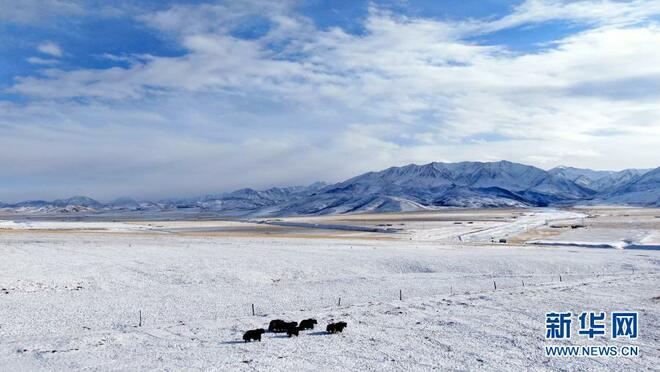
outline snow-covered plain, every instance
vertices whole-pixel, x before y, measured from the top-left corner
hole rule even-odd
[[[143,231],[152,229],[151,226],[136,224],[132,224],[121,222],[114,222],[64,221],[51,221],[53,220],[39,221],[21,220],[17,221],[7,220],[0,220],[0,229],[11,230],[51,230],[62,231],[70,230],[81,231],[88,230],[97,231],[118,232]]]
[[[302,237],[194,233],[183,234],[157,230],[102,231],[34,231],[4,228],[0,233],[0,370],[363,370],[656,370],[660,356],[660,251],[597,249],[449,242],[421,232],[420,224],[413,230],[388,238],[375,234]],[[589,310],[634,310],[640,313],[640,337],[635,341],[573,338],[570,344],[611,344],[640,346],[641,356],[628,358],[544,358],[544,314],[549,311],[571,311],[575,313]],[[246,329],[267,327],[269,320],[279,318],[299,321],[310,316],[319,319],[319,328],[292,339],[267,333],[261,343],[242,343],[241,336]],[[329,335],[322,332],[329,321],[345,320],[349,325],[343,334]],[[477,221],[483,228],[502,227],[506,222],[496,221],[491,224]],[[469,226],[442,221],[449,230]],[[497,231],[511,233],[520,226]],[[140,310],[143,324],[138,327]]]
[[[645,249],[660,250],[660,213],[659,209],[619,208],[600,209],[596,208],[586,211],[587,218],[575,217],[577,218],[555,220],[546,225],[536,228],[535,231],[540,238],[525,241],[534,244],[592,247],[607,247],[621,249]]]

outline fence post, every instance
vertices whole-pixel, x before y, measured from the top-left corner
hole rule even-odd
[[[560,282],[562,282],[562,278],[561,274],[559,274],[559,278]]]
[[[525,288],[525,285],[524,280],[521,280],[523,288],[524,286]]]
[[[402,290],[400,288],[399,298],[401,302],[402,300]]]
[[[255,309],[254,304],[251,305],[252,309],[252,314],[254,317],[255,313]]]
[[[339,297],[338,302],[338,306],[341,306],[341,297]]]
[[[142,317],[141,310],[139,310],[139,327],[143,326],[142,325]]]
[[[497,282],[493,281],[494,286],[494,290],[498,289],[497,288],[496,283]]]

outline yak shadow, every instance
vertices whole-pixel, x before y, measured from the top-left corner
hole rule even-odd
[[[316,332],[302,333],[299,335],[303,336],[301,335],[318,336],[329,335],[329,333],[325,331],[314,331]],[[232,340],[228,341],[224,341],[220,344],[228,345],[237,344],[246,344],[253,343],[251,342],[247,342],[240,340]],[[272,338],[279,339],[283,338],[287,339],[291,337],[285,334],[275,334],[275,335],[268,338]],[[253,341],[253,342],[257,342],[258,341]]]

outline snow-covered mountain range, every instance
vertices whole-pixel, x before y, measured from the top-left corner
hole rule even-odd
[[[282,216],[425,210],[446,207],[525,207],[582,204],[620,204],[646,206],[660,206],[660,167],[652,170],[630,169],[619,171],[598,171],[568,167],[558,167],[547,171],[536,167],[505,161],[493,162],[475,162],[414,164],[366,173],[336,184],[315,183],[308,186],[276,187],[265,190],[243,189],[228,193],[185,199],[170,199],[153,202],[123,198],[107,203],[102,203],[87,197],[80,197],[51,201],[30,201],[13,204],[0,204],[0,209],[20,213],[97,213],[111,211],[141,212],[176,211],[199,211],[221,216]]]
[[[604,193],[613,192],[619,189],[638,178],[650,170],[648,169],[627,169],[620,171],[596,171],[588,169],[584,169],[560,166],[547,171],[556,176],[570,180],[584,187],[591,189],[600,193]]]

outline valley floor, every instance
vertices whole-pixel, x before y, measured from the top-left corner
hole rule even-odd
[[[404,224],[405,230],[394,234],[315,230],[311,233],[258,226],[252,235],[240,229],[201,231],[197,229],[214,223],[174,222],[139,226],[127,223],[103,229],[74,226],[41,226],[31,229],[0,226],[0,370],[467,370],[656,370],[660,356],[660,250],[599,249],[490,243],[490,235],[463,243],[455,238],[467,231],[491,228],[510,239],[525,234],[536,236],[550,229],[573,233],[573,228],[549,227],[564,218],[586,218],[563,215],[547,223],[535,217],[517,227],[503,227],[524,217],[499,219],[490,211],[487,219],[474,215],[437,220],[413,217],[363,216],[360,224]],[[619,310],[638,311],[640,319],[640,336],[636,340],[575,336],[570,341],[550,342],[545,339],[545,313],[552,311],[615,311]],[[638,345],[641,354],[636,357],[544,357],[544,345]],[[246,329],[266,327],[272,318],[296,320],[317,317],[320,329],[302,332],[298,339],[266,333],[261,343],[243,343],[241,336]],[[343,334],[329,335],[324,332],[327,322],[345,320],[349,325]],[[652,213],[643,222],[622,229],[656,232]],[[616,223],[603,211],[603,221],[593,223]],[[196,229],[174,232],[167,229],[184,227]],[[328,223],[351,223],[328,217]],[[589,215],[594,212],[569,211]]]

